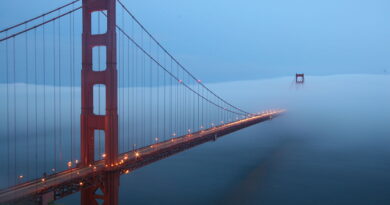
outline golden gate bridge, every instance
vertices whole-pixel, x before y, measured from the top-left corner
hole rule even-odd
[[[81,191],[81,204],[118,204],[119,176],[141,167],[208,141],[212,141],[224,135],[257,123],[271,119],[285,111],[280,109],[268,110],[258,113],[249,113],[231,104],[212,91],[200,80],[192,74],[158,42],[120,0],[76,0],[38,16],[0,31],[1,65],[0,93],[2,101],[0,105],[1,121],[1,160],[2,166],[0,188],[0,203],[28,202],[32,203],[45,204],[76,192]]]

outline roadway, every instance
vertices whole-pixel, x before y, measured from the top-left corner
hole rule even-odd
[[[95,163],[85,167],[76,167],[42,178],[34,180],[5,189],[0,191],[0,203],[40,196],[46,193],[52,193],[55,200],[66,195],[65,193],[54,193],[60,190],[64,191],[63,186],[71,184],[73,188],[72,190],[67,190],[70,194],[83,188],[90,184],[87,179],[100,173],[109,170],[114,171],[116,170],[126,174],[133,170],[190,148],[197,145],[211,140],[215,140],[221,136],[263,121],[269,120],[283,113],[286,110],[275,110],[264,113],[240,120],[193,133],[178,137],[135,150],[120,154],[117,163],[108,165],[104,163],[104,160],[96,161]]]

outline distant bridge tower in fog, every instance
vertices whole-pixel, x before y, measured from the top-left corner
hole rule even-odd
[[[304,78],[304,73],[299,73],[301,74],[297,73],[296,72],[295,81],[297,84],[303,84],[305,79]]]

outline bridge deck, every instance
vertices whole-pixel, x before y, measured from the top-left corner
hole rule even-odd
[[[215,140],[219,137],[257,123],[271,119],[284,112],[284,110],[279,110],[266,113],[212,128],[187,135],[175,138],[125,153],[119,154],[119,161],[117,164],[105,165],[103,160],[98,161],[94,164],[89,166],[69,169],[50,176],[44,179],[38,179],[5,189],[0,191],[0,203],[22,199],[37,197],[41,196],[46,193],[52,193],[54,199],[58,199],[75,192],[83,188],[93,184],[91,178],[98,176],[101,172],[109,170],[115,171],[116,170],[122,173],[127,173],[133,170],[190,148],[208,141]]]

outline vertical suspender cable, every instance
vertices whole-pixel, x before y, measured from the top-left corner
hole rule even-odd
[[[127,41],[127,77],[127,125],[128,130],[127,143],[127,151],[131,150],[130,149],[130,129],[131,124],[130,123],[130,87],[130,41]]]
[[[207,112],[206,110],[207,123],[207,127],[209,127],[210,129],[211,125],[211,116],[210,118],[211,113],[209,107],[210,109],[210,105],[209,102],[206,102],[206,108]],[[206,90],[206,97],[208,100],[209,95],[208,97],[208,93]]]
[[[139,110],[139,102],[138,104],[139,98],[139,87],[138,70],[138,48],[135,48],[135,85],[135,129],[134,127],[135,133],[135,148],[138,146],[139,142],[139,133],[138,135],[139,128],[138,123],[139,125],[139,120],[138,116]]]
[[[183,79],[182,82],[182,94],[183,102],[185,103],[182,103],[183,107],[182,106],[183,114],[182,112],[183,118],[183,134],[184,136],[187,132],[188,127],[187,124],[187,118],[188,120],[187,113],[187,102],[185,90],[184,84],[186,79],[185,77],[186,77],[184,72],[182,72]]]
[[[183,71],[183,87],[182,85],[183,92],[183,96],[184,102],[183,106],[184,114],[184,122],[185,122],[184,126],[184,130],[183,130],[185,134],[188,134],[188,117],[187,113],[188,109],[186,108],[188,108],[187,97],[186,89],[184,85],[187,81],[187,79],[185,74]]]
[[[200,108],[199,104],[200,100],[200,95],[199,97],[200,92],[199,88],[200,80],[198,80],[197,84],[196,82],[197,87],[197,91],[199,94],[197,96],[197,127],[196,127],[198,131],[200,128],[200,114],[199,110],[200,112],[199,108]]]
[[[191,85],[191,81],[190,76],[187,75],[187,86],[186,93],[188,93],[187,97],[188,103],[188,110],[187,114],[188,122],[188,134],[190,134],[192,130],[192,122],[193,118],[192,118],[193,116],[192,111],[193,107],[192,106],[192,102],[191,97],[192,99],[192,94],[191,92],[187,90]]]
[[[204,100],[205,99],[201,98],[201,128],[204,129]],[[201,88],[202,94],[203,97],[204,95],[204,90],[205,89]]]
[[[139,110],[138,105],[138,47],[137,49],[134,45],[134,121],[133,119],[134,125],[134,134],[135,132],[134,146],[133,144],[134,149],[135,149],[138,143],[138,127],[139,129],[138,122],[138,114]]]
[[[6,41],[6,53],[5,51],[6,57],[6,109],[7,115],[6,124],[7,146],[7,185],[9,188],[10,184],[10,178],[11,180],[10,173],[10,135],[9,124],[10,119],[9,108],[9,69],[8,46],[8,41]],[[6,32],[6,36],[8,36],[8,32]]]
[[[164,122],[163,120],[164,128],[163,138],[165,141],[166,137],[166,73],[164,73],[163,78],[164,76],[163,81],[163,86],[164,90],[163,95],[164,101],[163,105],[164,103],[164,108],[163,112]],[[166,56],[164,53],[164,67],[166,67]]]
[[[192,118],[191,113],[192,108],[191,103],[191,94],[190,92],[186,92],[187,91],[185,88],[185,92],[186,94],[188,106],[187,107],[187,114],[186,116],[187,120],[187,124],[188,134],[192,133],[191,132],[191,127],[192,121],[191,123]],[[187,86],[189,87],[191,84],[191,80],[189,76],[187,74]]]
[[[176,107],[175,105],[176,109],[176,124],[174,136],[176,136],[178,132],[179,126],[179,98],[179,82],[174,83],[176,84]],[[177,74],[178,78],[180,78],[178,70],[178,66],[176,63],[176,76]]]
[[[196,121],[197,117],[196,108],[196,94],[192,92],[192,97],[193,95],[192,99],[193,111],[193,127],[192,125],[193,129],[193,133],[194,132],[197,130]],[[196,90],[196,80],[193,81],[193,85],[192,89],[195,90]]]
[[[184,117],[183,113],[183,106],[184,102],[182,92],[182,80],[183,78],[180,72],[178,70],[179,81],[179,86],[178,84],[179,90],[179,95],[178,93],[179,101],[179,116],[180,116],[179,127],[180,133],[178,130],[178,136],[180,136],[184,135],[183,130]]]
[[[117,86],[118,92],[118,121],[119,119],[118,126],[119,126],[118,130],[118,134],[119,140],[118,138],[119,146],[118,144],[119,154],[121,151],[121,140],[122,129],[123,127],[121,123],[122,123],[121,117],[123,116],[121,112],[122,110],[122,99],[121,101],[122,96],[122,92],[120,92],[120,89],[122,81],[121,74],[122,76],[121,61],[121,44],[122,46],[121,39],[121,33],[119,32],[117,32],[117,48],[118,56],[117,54],[118,72],[118,88]]]
[[[72,31],[73,23],[73,18],[74,14],[73,13],[70,15],[69,22],[69,39],[70,47],[69,51],[70,63],[69,61],[70,67],[70,111],[70,161],[73,162],[73,88],[74,84],[73,79],[73,52],[72,54],[73,48],[73,35]],[[73,10],[73,5],[72,8]]]
[[[191,128],[191,132],[194,132],[195,128],[195,121],[196,117],[195,108],[195,94],[193,92],[189,91],[188,91],[190,95],[189,96],[191,106],[190,109],[191,109],[190,112],[190,116],[191,122],[190,126]],[[189,80],[189,88],[190,86],[191,90],[194,85],[193,83],[194,83],[192,79],[190,77]]]
[[[187,131],[188,129],[188,123],[187,108],[188,104],[187,103],[187,96],[185,90],[184,84],[186,83],[186,77],[184,71],[183,74],[183,97],[184,101],[183,106],[184,120],[182,121],[186,122],[184,124],[184,131],[187,135],[188,131]]]
[[[188,96],[189,102],[188,100],[189,104],[189,128],[191,131],[192,133],[193,129],[193,126],[195,115],[193,108],[194,108],[193,105],[194,101],[193,103],[193,93],[189,91],[186,91],[190,94]],[[191,89],[192,84],[192,80],[189,76],[188,79],[188,87],[190,87]]]
[[[62,88],[61,82],[62,84],[61,77],[61,48],[60,44],[61,30],[61,19],[62,18],[58,19],[58,60],[58,71],[59,89],[58,87],[59,93],[59,101],[58,99],[59,107],[58,105],[59,111],[59,162],[62,162],[62,119],[61,121],[62,113],[61,98],[62,90],[61,86]],[[59,10],[59,15],[61,15],[61,10]]]
[[[43,53],[43,96],[43,129],[44,135],[43,133],[44,139],[43,157],[44,159],[44,171],[46,174],[47,168],[47,142],[46,123],[46,47],[45,40],[46,42],[45,35],[45,25],[43,25],[42,30],[42,35]],[[45,21],[45,17],[43,17],[43,22]]]
[[[17,176],[17,170],[16,159],[17,145],[16,147],[17,141],[17,128],[16,124],[17,122],[16,99],[16,50],[15,41],[15,37],[11,39],[13,39],[13,81],[14,85],[13,100],[14,104],[13,108],[14,120],[14,160],[15,160],[14,165],[14,169],[15,175],[13,176]],[[15,185],[16,183],[16,177],[14,177],[15,181]]]
[[[75,77],[76,71],[76,63],[75,52],[76,47],[75,36],[75,14],[72,14],[72,100],[72,125],[73,129],[72,132],[72,136],[73,138],[76,137],[74,133],[77,126],[74,123],[77,121],[73,118],[76,116],[75,113],[75,102],[76,98],[75,93],[76,87],[75,89],[76,83]],[[75,142],[77,141],[73,139],[72,150],[73,155],[75,154],[74,150],[76,147]],[[74,9],[74,5],[72,5],[72,9]],[[73,156],[73,157],[74,160],[75,156]]]
[[[53,118],[54,126],[53,125],[54,133],[54,167],[52,170],[54,173],[57,169],[56,165],[57,155],[57,135],[56,124],[57,126],[56,117],[57,119],[56,110],[56,54],[56,37],[55,20],[53,23],[53,64],[53,90],[54,94],[53,103],[53,110],[54,120]]]
[[[127,96],[126,103],[126,107],[127,115],[126,113],[127,119],[127,126],[126,124],[127,130],[127,134],[125,137],[127,141],[126,146],[125,144],[126,149],[125,150],[126,152],[129,151],[129,143],[130,137],[129,139],[130,133],[130,65],[130,60],[129,62],[130,56],[130,44],[129,40],[125,41],[127,42],[126,61],[126,65],[128,65],[124,68],[127,70],[127,74],[126,79],[127,80],[126,85]]]
[[[121,136],[123,133],[123,124],[122,126],[123,120],[120,119],[123,117],[122,108],[123,101],[121,100],[123,96],[122,95],[121,89],[122,77],[122,70],[121,57],[122,59],[121,52],[121,45],[122,47],[121,38],[121,33],[117,32],[117,50],[118,56],[117,54],[118,80],[118,88],[117,86],[118,92],[118,127],[119,125],[118,132],[118,138],[119,146],[118,144],[119,153],[121,153],[122,144],[122,140]]]
[[[35,94],[35,99],[34,97],[35,103],[35,176],[38,177],[38,110],[38,103],[37,98],[38,100],[37,91],[38,84],[37,79],[37,31],[38,30],[34,29],[34,72]]]
[[[132,134],[133,132],[132,139],[132,143],[133,149],[134,151],[135,137],[136,137],[135,128],[136,127],[135,122],[136,118],[135,117],[135,111],[136,113],[135,106],[136,98],[135,91],[136,87],[135,76],[135,52],[136,48],[133,44],[132,49],[132,87]],[[131,34],[134,39],[134,22],[132,22],[131,30],[132,34]]]
[[[223,124],[221,123],[222,119],[221,121],[222,118],[221,116],[222,110],[222,108],[221,110],[218,106],[216,109],[218,113],[218,119],[219,125]],[[216,105],[221,106],[221,104],[220,100],[218,100],[218,104]]]
[[[121,65],[122,69],[122,91],[122,152],[126,151],[125,150],[125,130],[126,132],[125,125],[125,115],[126,117],[125,110],[125,80],[126,82],[125,73],[125,47],[124,36],[122,33],[121,51],[121,55],[122,55],[121,59],[122,61]],[[123,25],[124,24],[122,19],[122,27]],[[122,18],[123,16],[123,11],[122,13]]]
[[[152,102],[153,104],[152,97],[152,90],[153,86],[152,81],[152,71],[153,73],[152,66],[152,60],[153,59],[149,58],[149,68],[150,66],[149,73],[149,127],[149,134],[150,144],[153,144],[153,140],[152,117]],[[152,47],[151,40],[149,37],[149,52],[151,55],[152,51]]]
[[[140,105],[139,100],[140,102],[140,97],[139,97],[141,89],[140,89],[139,70],[139,64],[140,62],[138,58],[138,53],[139,49],[137,47],[136,50],[136,63],[135,67],[136,83],[136,99],[135,103],[136,109],[136,115],[135,119],[136,125],[136,145],[138,148],[141,143],[140,136],[140,134],[142,130],[140,126],[139,127],[140,119],[141,115],[139,114],[140,112]]]
[[[179,104],[180,106],[179,99],[179,80],[180,78],[177,65],[174,61],[175,72],[177,77],[177,79],[174,79],[174,93],[175,108],[174,106],[175,112],[175,124],[174,133],[174,137],[177,137],[179,130],[179,124],[180,120],[179,115]]]
[[[180,119],[179,124],[180,122],[179,130],[180,128],[180,133],[178,133],[178,136],[180,136],[184,135],[183,131],[184,127],[183,129],[184,125],[183,127],[184,121],[184,110],[183,112],[184,103],[183,94],[182,89],[183,91],[182,80],[183,78],[182,73],[179,72],[179,96],[180,104],[179,108],[180,106],[179,113]]]
[[[156,136],[157,138],[160,137],[159,134],[160,133],[159,126],[160,122],[159,115],[160,117],[159,110],[160,105],[159,102],[159,96],[160,86],[159,81],[160,77],[159,72],[160,69],[158,64],[157,67],[157,88],[156,86],[157,92],[157,104],[156,102],[157,110],[157,134]],[[156,47],[157,59],[158,62],[159,60],[159,49],[160,48]]]
[[[192,120],[192,107],[191,94],[193,93],[189,92],[185,92],[188,93],[187,98],[188,96],[187,102],[188,100],[188,110],[187,114],[188,124],[188,134],[190,134],[192,129],[191,130]],[[187,84],[188,82],[187,86],[190,87],[191,85],[191,80],[189,75],[187,75],[187,81],[188,79]],[[187,91],[186,89],[185,91]]]
[[[173,102],[172,97],[172,80],[173,80],[171,76],[170,79],[170,99],[169,103],[170,107],[169,111],[170,113],[170,129],[168,137],[170,137],[172,135],[173,129],[173,113],[174,113],[172,109],[173,108],[172,106]],[[170,72],[173,73],[172,63],[172,59],[170,59]]]
[[[146,108],[146,101],[145,96],[146,98],[146,75],[145,71],[146,67],[145,58],[145,54],[143,54],[142,57],[142,94],[142,113],[143,125],[142,123],[143,131],[143,146],[146,146],[146,114],[145,110]],[[144,48],[144,39],[143,32],[141,32],[142,38],[142,48]]]
[[[139,64],[138,55],[139,47],[138,49],[135,45],[134,47],[135,53],[135,64],[134,68],[135,72],[135,100],[134,102],[135,108],[134,112],[135,110],[136,115],[134,119],[135,127],[136,145],[138,146],[140,143],[140,135],[139,133],[141,129],[139,125],[140,121],[140,115],[139,117],[140,107],[139,102],[140,98],[139,97],[140,88],[139,75],[138,77],[139,71]],[[138,31],[133,31],[133,38],[136,38],[137,32]]]
[[[76,44],[75,39],[75,14],[73,14],[72,19],[72,41],[73,46],[72,53],[73,57],[72,58],[73,62],[72,63],[73,72],[72,79],[73,84],[72,86],[73,92],[72,90],[73,99],[72,104],[73,102],[73,110],[72,112],[74,115],[75,111],[75,85],[76,87],[75,76],[76,72],[74,71],[76,70],[75,51]],[[75,148],[75,140],[74,140],[73,148],[74,150]],[[76,126],[74,124],[73,126],[74,130]],[[72,135],[74,136],[74,131]],[[75,120],[72,121],[75,122]],[[74,8],[74,5],[73,6]],[[73,120],[73,117],[72,118]]]
[[[29,156],[29,102],[28,104],[29,100],[28,89],[29,89],[28,82],[28,44],[28,35],[26,31],[25,46],[25,51],[26,59],[25,66],[26,88],[26,93],[25,91],[26,97],[26,154],[25,159],[27,159],[27,171],[26,173],[27,177],[30,177],[30,172],[29,167],[30,163]],[[26,23],[26,27],[27,29],[27,25]]]
[[[125,119],[125,97],[125,75],[124,56],[124,35],[122,34],[121,44],[121,49],[122,55],[121,59],[122,61],[121,65],[122,69],[122,103],[122,139],[122,152],[126,151],[125,150],[124,145],[125,147]],[[124,28],[124,12],[122,8],[122,28]]]

